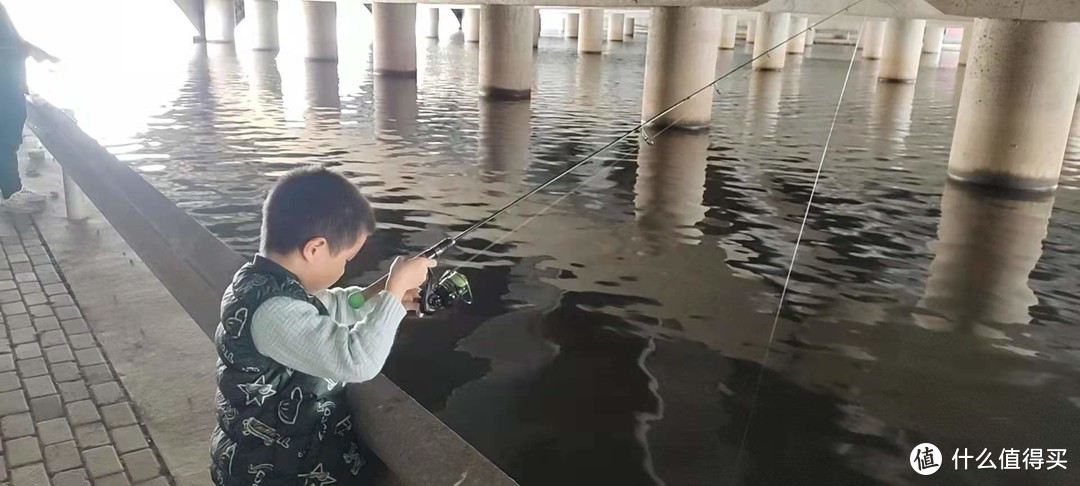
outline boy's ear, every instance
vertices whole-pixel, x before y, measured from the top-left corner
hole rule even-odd
[[[323,237],[316,237],[307,241],[302,248],[301,252],[304,259],[309,261],[314,259],[315,255],[321,250],[325,250],[329,242]]]

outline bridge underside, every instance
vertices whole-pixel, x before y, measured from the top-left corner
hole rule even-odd
[[[958,17],[1058,21],[1080,21],[1080,2],[1073,0],[1020,0],[1009,2],[999,2],[960,0],[864,0],[851,10],[852,14],[891,18],[912,18],[938,20],[954,20]],[[627,9],[676,6],[692,6],[816,15],[828,15],[852,4],[857,0],[633,0],[491,0],[479,2],[475,0],[440,0],[437,4],[456,5],[490,4],[547,7],[599,7],[611,9]],[[389,0],[382,3],[418,3],[410,0]]]

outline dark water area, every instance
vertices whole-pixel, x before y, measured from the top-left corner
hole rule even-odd
[[[963,71],[953,51],[925,59],[916,85],[878,84],[875,62],[856,60],[778,324],[772,322],[850,55],[849,47],[817,45],[776,73],[742,71],[724,81],[714,99],[712,129],[706,133],[671,130],[655,135],[654,146],[629,140],[469,238],[440,262],[468,274],[477,297],[475,304],[404,324],[385,374],[524,485],[903,484],[1077,484],[1074,471],[951,471],[955,448],[998,453],[1005,448],[1080,449],[1080,300],[1075,291],[1080,271],[1076,242],[1080,231],[1080,128],[1075,128],[1058,192],[1043,198],[1011,199],[946,183],[946,169]],[[333,166],[360,185],[376,206],[380,226],[346,276],[349,283],[369,282],[385,271],[392,256],[420,251],[498,208],[636,124],[640,117],[646,37],[608,45],[603,56],[578,56],[573,41],[545,36],[536,55],[536,87],[531,102],[488,102],[477,99],[478,50],[457,35],[439,42],[419,39],[417,80],[378,78],[371,74],[369,46],[342,49],[341,64],[307,63],[214,46],[193,53],[178,97],[136,136],[109,145],[159,189],[237,250],[250,255],[257,246],[260,204],[267,189],[282,172],[312,162]],[[907,462],[912,448],[923,441],[938,445],[949,465],[932,477],[917,476]],[[743,44],[719,56],[718,74],[750,58]]]

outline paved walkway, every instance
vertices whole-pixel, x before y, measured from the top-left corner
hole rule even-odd
[[[72,294],[36,225],[28,217],[0,214],[0,363],[0,486],[61,485],[165,485],[172,484],[132,402],[82,314],[77,296]]]

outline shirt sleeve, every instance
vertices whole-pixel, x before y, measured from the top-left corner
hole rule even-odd
[[[313,295],[321,301],[326,307],[331,317],[340,322],[352,322],[369,313],[370,309],[368,305],[371,302],[365,302],[361,309],[353,309],[348,302],[349,296],[354,293],[363,291],[362,287],[354,286],[346,287],[332,288],[317,292]]]
[[[272,297],[259,306],[252,319],[251,333],[256,348],[259,352],[284,365],[310,375],[345,382],[362,382],[374,378],[381,370],[391,350],[397,330],[406,313],[406,309],[394,295],[388,292],[382,292],[357,311],[347,306],[347,293],[331,299],[335,303],[332,310],[328,304],[329,316],[321,316],[314,305],[288,297]],[[320,300],[326,301],[326,296],[321,296]]]

